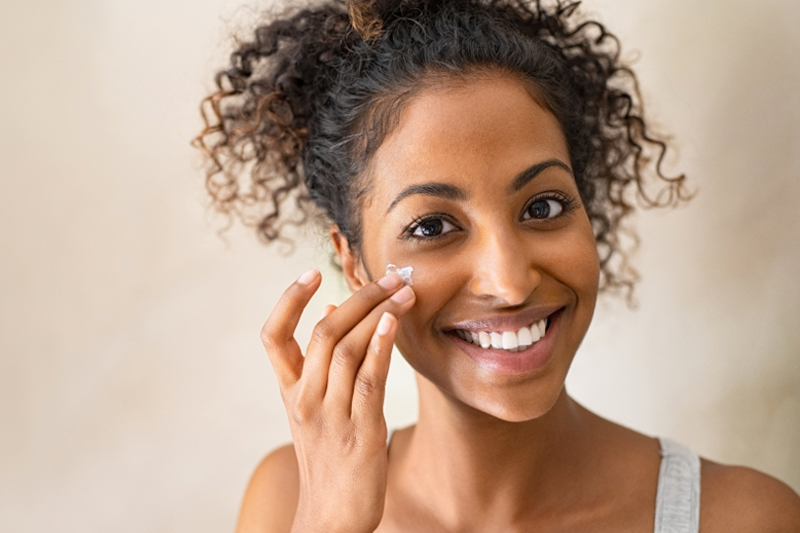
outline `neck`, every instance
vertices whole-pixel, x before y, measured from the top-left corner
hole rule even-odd
[[[403,484],[410,489],[404,492],[419,506],[427,507],[450,526],[456,526],[478,517],[497,516],[513,520],[527,513],[565,503],[563,497],[570,489],[589,455],[584,444],[593,417],[562,391],[552,408],[544,416],[524,422],[507,422],[467,406],[445,395],[429,382],[419,378],[420,394],[419,421],[413,430],[402,457]]]

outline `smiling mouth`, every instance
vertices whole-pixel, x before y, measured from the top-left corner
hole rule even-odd
[[[545,337],[550,321],[550,316],[516,330],[504,331],[483,331],[456,329],[451,332],[463,340],[484,349],[504,350],[511,352],[524,351]]]

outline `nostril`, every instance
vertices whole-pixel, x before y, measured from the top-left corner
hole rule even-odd
[[[541,276],[536,272],[532,274],[513,276],[500,276],[487,274],[474,278],[468,286],[469,290],[476,296],[498,300],[500,305],[507,307],[513,307],[524,305],[530,298],[532,294],[541,283]]]

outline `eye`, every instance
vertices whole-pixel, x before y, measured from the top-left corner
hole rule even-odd
[[[545,219],[554,218],[560,215],[564,210],[564,206],[562,202],[558,200],[549,198],[544,198],[533,201],[528,207],[523,215],[523,219]]]
[[[407,229],[407,233],[414,238],[423,239],[430,239],[442,236],[454,230],[458,229],[455,225],[444,218],[440,217],[430,217],[418,221],[414,223]]]

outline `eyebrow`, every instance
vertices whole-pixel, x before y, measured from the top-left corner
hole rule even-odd
[[[453,185],[436,182],[430,182],[411,186],[405,189],[393,200],[388,209],[387,213],[391,211],[400,201],[409,196],[417,194],[422,194],[442,198],[453,200],[465,200],[468,196],[463,190]]]
[[[561,168],[567,172],[572,176],[572,169],[565,163],[558,159],[550,159],[535,165],[525,170],[516,176],[509,187],[509,192],[517,192],[523,188],[528,183],[545,170],[552,167],[556,167]]]
[[[402,190],[391,203],[387,211],[387,215],[402,200],[407,197],[413,195],[420,194],[453,200],[463,200],[467,199],[468,195],[465,191],[453,185],[437,182],[429,182],[427,183],[412,185]],[[516,176],[509,187],[509,192],[517,192],[546,169],[552,167],[559,167],[566,171],[572,176],[572,170],[567,164],[557,159],[550,159],[528,168]]]

